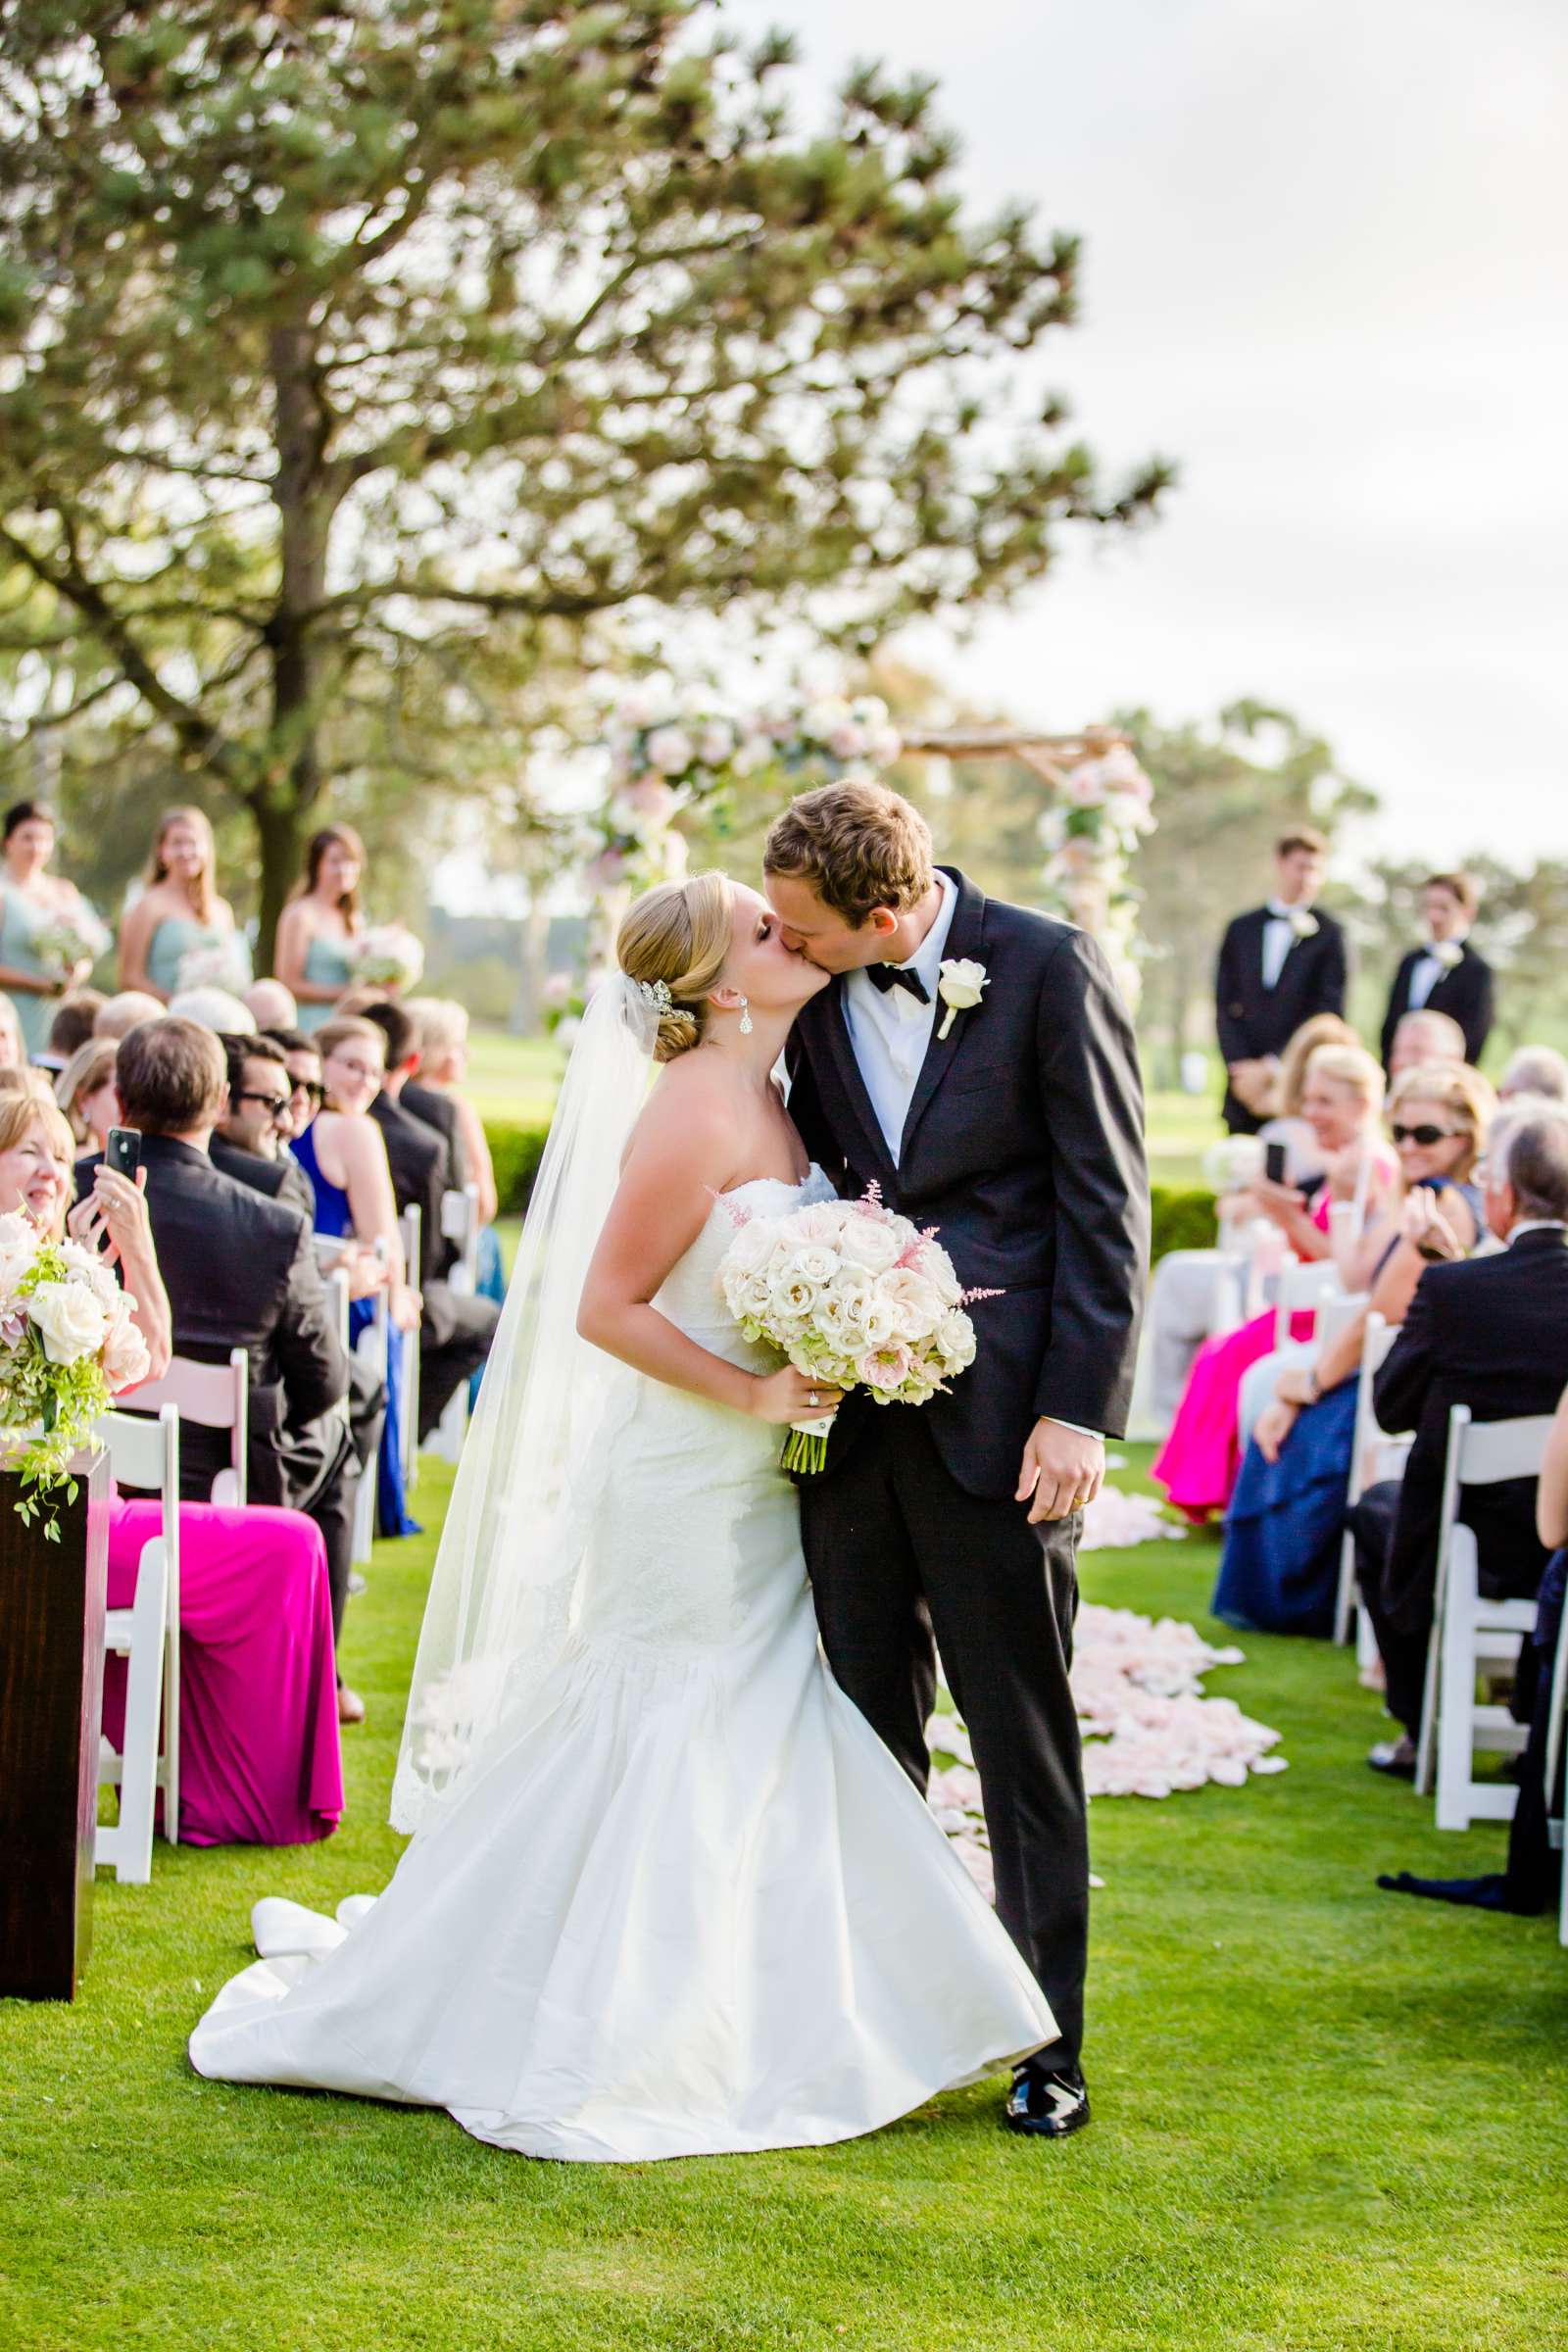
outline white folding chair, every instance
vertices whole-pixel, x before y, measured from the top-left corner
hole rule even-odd
[[[165,1404],[174,1404],[182,1421],[230,1433],[230,1467],[215,1474],[210,1500],[219,1505],[244,1505],[247,1495],[247,1461],[249,1386],[247,1349],[235,1348],[224,1364],[206,1363],[175,1355],[163,1377],[122,1393],[117,1400],[119,1410],[136,1414],[160,1413]]]
[[[1370,1313],[1364,1329],[1347,1502],[1348,1514],[1370,1484],[1399,1475],[1410,1440],[1384,1436],[1373,1411],[1373,1381],[1397,1338],[1397,1327],[1391,1327],[1381,1314]],[[1356,1607],[1355,1550],[1353,1538],[1348,1526],[1342,1541],[1341,1568],[1334,1632],[1335,1642],[1343,1644],[1348,1642],[1352,1615]]]
[[[1291,1342],[1293,1319],[1297,1313],[1311,1312],[1316,1336],[1320,1311],[1346,1295],[1338,1270],[1331,1260],[1293,1261],[1281,1270],[1276,1294],[1274,1348],[1277,1352]]]
[[[456,1247],[459,1254],[447,1278],[454,1292],[470,1297],[477,1289],[478,1249],[480,1228],[477,1187],[469,1183],[461,1190],[447,1191],[442,1200],[442,1237]],[[468,1382],[463,1381],[453,1393],[425,1446],[439,1457],[455,1464],[460,1457],[468,1416]]]
[[[99,1784],[119,1788],[118,1820],[95,1831],[94,1865],[112,1866],[120,1883],[146,1884],[150,1878],[157,1792],[163,1788],[165,1838],[177,1841],[179,1806],[179,1413],[171,1401],[163,1405],[156,1421],[109,1411],[97,1424],[97,1438],[108,1450],[113,1477],[126,1486],[157,1491],[161,1503],[161,1533],[142,1545],[132,1604],[106,1613],[106,1648],[127,1660],[122,1745],[118,1752],[100,1736]]]
[[[1568,1726],[1568,1607],[1564,1608],[1560,1625],[1550,1692],[1545,1754],[1545,1788],[1548,1839],[1552,1848],[1565,1855],[1559,1910],[1559,1943],[1568,1947],[1568,1844],[1565,1840],[1565,1816],[1557,1797],[1557,1782]]]
[[[388,1292],[382,1287],[370,1298],[371,1319],[361,1332],[355,1348],[356,1354],[370,1365],[384,1385],[387,1378],[391,1329]],[[357,1565],[370,1560],[376,1520],[377,1455],[372,1455],[361,1478],[356,1508],[353,1558]]]
[[[1527,1735],[1503,1706],[1477,1701],[1476,1683],[1481,1671],[1515,1668],[1521,1642],[1535,1627],[1535,1600],[1488,1599],[1479,1591],[1478,1549],[1474,1533],[1457,1519],[1461,1488],[1538,1477],[1551,1416],[1475,1424],[1466,1405],[1452,1408],[1444,1482],[1433,1631],[1429,1648],[1416,1778],[1417,1792],[1429,1791],[1436,1762],[1437,1786],[1436,1827],[1463,1830],[1475,1819],[1511,1820],[1518,1792],[1512,1782],[1478,1782],[1471,1776],[1474,1749],[1517,1755]]]

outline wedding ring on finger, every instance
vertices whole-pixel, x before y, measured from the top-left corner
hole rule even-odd
[[[808,1401],[810,1405],[814,1407],[818,1405],[820,1400],[817,1390],[813,1389],[808,1392]]]

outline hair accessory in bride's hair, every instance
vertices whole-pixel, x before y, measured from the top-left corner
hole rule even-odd
[[[639,980],[637,985],[646,1003],[662,1016],[667,1014],[673,1007],[673,998],[668,984],[662,980],[654,982]]]

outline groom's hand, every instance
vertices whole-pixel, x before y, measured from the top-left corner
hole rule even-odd
[[[1015,1500],[1029,1500],[1028,1524],[1059,1520],[1084,1507],[1099,1493],[1103,1482],[1105,1463],[1103,1439],[1043,1417],[1034,1426],[1024,1449]]]

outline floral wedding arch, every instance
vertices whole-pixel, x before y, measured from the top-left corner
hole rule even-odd
[[[1127,872],[1136,842],[1154,827],[1152,786],[1125,732],[1097,725],[1063,736],[1016,726],[898,729],[881,698],[818,696],[746,712],[730,706],[713,689],[654,678],[622,691],[611,710],[602,740],[611,757],[611,791],[590,821],[584,854],[587,885],[613,906],[633,890],[686,871],[684,816],[720,811],[741,783],[775,779],[780,797],[854,773],[879,773],[906,755],[956,760],[1009,757],[1026,766],[1044,786],[1040,818],[1045,902],[1102,941],[1129,1002],[1135,1004],[1140,984],[1137,894]]]

